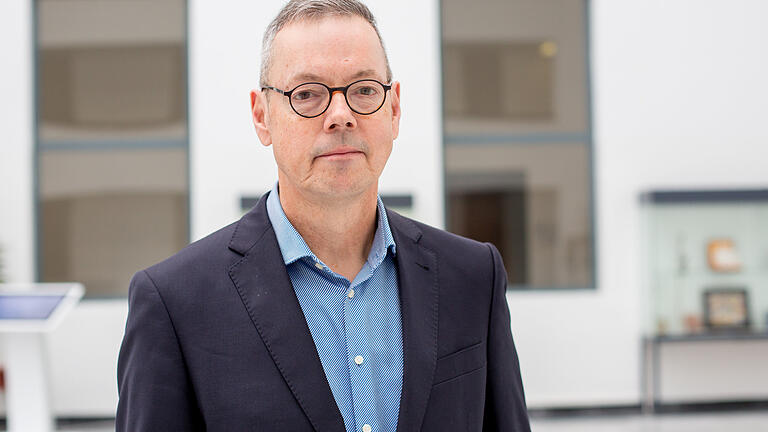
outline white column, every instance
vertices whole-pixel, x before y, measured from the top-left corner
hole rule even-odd
[[[47,382],[46,354],[43,333],[10,333],[3,335],[3,348],[5,360],[7,388],[6,397],[8,428],[8,432],[49,432],[53,430],[53,426]]]
[[[32,0],[2,0],[0,4],[0,51],[2,55],[2,68],[0,72],[0,175],[0,263],[5,281],[26,282],[34,280],[33,161],[33,115],[34,111],[33,94],[33,39]]]
[[[0,74],[0,161],[0,264],[5,282],[28,282],[34,280],[34,193],[33,188],[34,162],[34,84],[33,5],[31,0],[2,0],[0,4],[0,48],[3,58]],[[2,363],[6,372],[8,392],[6,398],[9,431],[50,431],[52,426],[45,384],[42,336],[33,334],[2,335]],[[8,349],[9,344],[16,346],[13,350]],[[24,407],[37,406],[30,411]]]

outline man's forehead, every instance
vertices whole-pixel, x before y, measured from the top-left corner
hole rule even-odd
[[[377,35],[371,24],[359,17],[332,16],[318,19],[304,20],[288,24],[276,34],[273,53],[275,78],[294,83],[298,82],[315,81],[327,83],[331,80],[350,80],[366,78],[386,79],[386,62],[383,50]]]

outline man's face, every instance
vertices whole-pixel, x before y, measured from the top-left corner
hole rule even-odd
[[[273,144],[274,156],[278,166],[281,189],[290,188],[305,196],[323,196],[331,198],[352,197],[377,188],[377,181],[392,150],[392,142],[398,135],[400,113],[399,100],[399,83],[394,83],[381,109],[370,115],[359,115],[350,110],[342,93],[333,93],[329,108],[321,115],[314,118],[303,118],[294,112],[287,97],[273,91],[255,92],[251,95],[254,123],[263,145]],[[332,87],[342,87],[360,79],[375,79],[386,84],[386,66],[383,50],[374,29],[364,19],[357,17],[329,17],[318,20],[297,22],[284,27],[277,35],[273,44],[272,64],[268,84],[283,90],[289,90],[304,82],[320,82]]]

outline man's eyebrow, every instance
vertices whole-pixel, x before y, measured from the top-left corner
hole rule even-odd
[[[359,78],[374,77],[378,74],[376,71],[372,69],[365,69],[367,70],[362,70],[356,73],[349,77],[350,80],[354,80]]]
[[[328,84],[322,76],[307,72],[303,72],[305,73],[300,73],[293,76],[288,80],[291,85],[297,85],[301,83],[308,82],[319,82]],[[377,76],[377,72],[373,69],[365,69],[357,72],[347,77],[348,83],[361,78],[368,78]]]
[[[320,76],[310,73],[300,73],[290,78],[289,82],[291,83],[314,82],[322,82],[322,78]]]

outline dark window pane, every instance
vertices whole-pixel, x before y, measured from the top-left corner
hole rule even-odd
[[[473,118],[484,118],[518,120],[550,120],[554,114],[552,91],[552,59],[542,52],[541,46],[545,46],[546,42],[521,43],[511,42],[474,42],[472,43],[447,43],[444,48],[446,68],[446,83],[462,87],[459,92],[446,97],[446,113],[448,117],[463,115]]]

